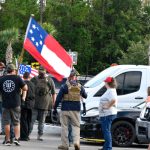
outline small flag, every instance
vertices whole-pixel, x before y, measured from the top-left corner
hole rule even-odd
[[[31,78],[35,76],[38,76],[38,70],[31,68],[30,65],[25,65],[21,64],[19,67],[18,74],[19,75],[22,77],[24,76],[22,75],[26,72],[29,72],[30,74],[30,76]]]
[[[24,49],[26,49],[42,66],[53,76],[58,80],[60,81],[64,78],[70,77],[69,76],[71,71],[72,65],[72,59],[70,56],[60,44],[50,35],[31,17],[28,25],[24,42]]]

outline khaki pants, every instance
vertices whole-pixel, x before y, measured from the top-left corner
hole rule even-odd
[[[80,147],[80,111],[61,111],[60,122],[61,120],[61,137],[62,145],[66,147],[70,147],[68,145],[68,129],[69,123],[70,123],[72,127],[73,143],[79,145]]]

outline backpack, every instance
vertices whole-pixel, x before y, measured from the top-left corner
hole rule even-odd
[[[42,79],[36,78],[35,91],[36,96],[42,97],[48,95],[50,92],[50,87],[51,87],[48,83],[48,78],[46,77]]]

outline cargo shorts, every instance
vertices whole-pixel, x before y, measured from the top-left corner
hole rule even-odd
[[[3,118],[4,125],[10,125],[11,123],[15,126],[19,125],[20,123],[21,110],[20,105],[19,107],[7,109],[8,108],[3,108],[2,118]]]

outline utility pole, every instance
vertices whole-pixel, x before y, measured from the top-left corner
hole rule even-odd
[[[43,20],[43,0],[40,0],[40,24],[42,24]]]
[[[40,0],[38,1],[39,5],[40,17],[40,24],[44,23],[43,22],[43,13],[45,9],[46,5],[46,0]]]

